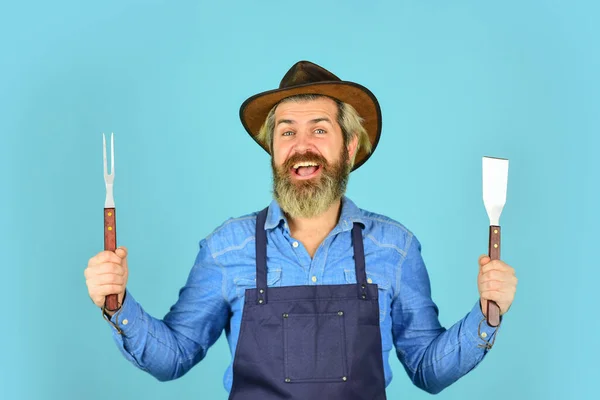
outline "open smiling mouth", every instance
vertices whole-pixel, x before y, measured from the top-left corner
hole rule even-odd
[[[314,162],[307,161],[305,162],[299,162],[293,165],[290,170],[293,176],[298,179],[310,179],[314,177],[320,173],[321,167],[320,165]]]

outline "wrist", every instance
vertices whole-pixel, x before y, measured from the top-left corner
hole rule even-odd
[[[124,293],[119,293],[117,297],[118,301],[117,303],[118,307],[114,310],[110,310],[106,309],[106,304],[103,305],[102,309],[104,314],[106,314],[109,318],[111,317],[121,309],[123,305],[126,293],[126,291],[122,292]]]

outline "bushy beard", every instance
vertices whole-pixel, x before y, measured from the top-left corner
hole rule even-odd
[[[320,155],[310,152],[302,154],[294,154],[279,167],[274,166],[273,157],[271,161],[273,176],[273,196],[283,211],[292,218],[311,218],[319,215],[326,211],[334,202],[342,197],[345,193],[351,169],[348,162],[349,156],[346,148],[343,146],[337,163],[329,164],[325,158]],[[319,164],[321,170],[318,177],[305,180],[292,180],[290,169],[295,164],[302,161],[310,161]]]

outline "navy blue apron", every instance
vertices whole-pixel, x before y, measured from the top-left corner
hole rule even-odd
[[[355,222],[352,231],[357,284],[274,287],[267,289],[266,242],[266,233],[264,228],[267,212],[266,208],[257,215],[256,230],[256,288],[246,290],[240,333],[233,365],[233,382],[229,400],[264,400],[287,399],[310,400],[386,400],[379,318],[378,290],[377,285],[367,283],[364,252],[360,225]]]

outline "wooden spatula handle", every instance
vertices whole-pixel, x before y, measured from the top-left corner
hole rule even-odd
[[[500,260],[501,240],[501,230],[500,226],[491,225],[489,233],[489,250],[488,254],[491,260]],[[495,327],[500,324],[500,309],[496,302],[492,301],[488,301],[487,306],[487,322],[489,326]]]
[[[104,249],[108,251],[115,251],[117,247],[116,240],[116,223],[115,208],[104,208]],[[118,309],[118,298],[117,294],[112,294],[105,297],[105,308],[110,311],[114,311]]]

